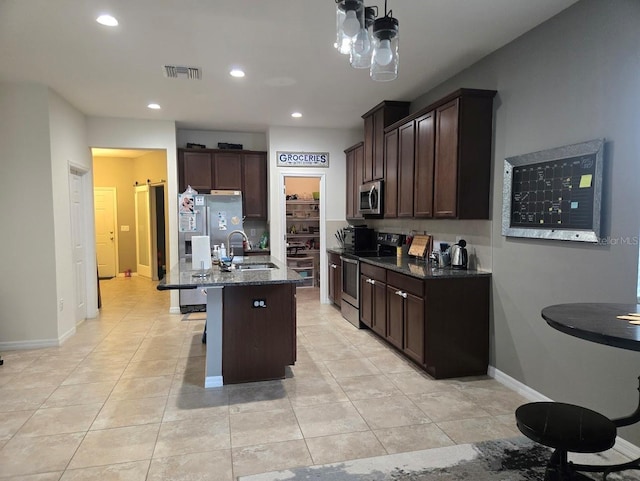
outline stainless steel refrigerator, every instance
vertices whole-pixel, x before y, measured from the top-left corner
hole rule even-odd
[[[191,194],[187,192],[180,194],[178,199],[179,251],[180,270],[190,270],[192,266],[192,237],[197,236],[209,236],[211,250],[217,245],[225,244],[226,248],[233,247],[234,253],[242,255],[243,251],[243,236],[235,235],[231,240],[231,246],[227,245],[228,234],[236,230],[243,230],[242,191],[220,190],[215,190],[208,194]],[[206,311],[206,295],[199,289],[180,290],[180,304],[181,312]]]

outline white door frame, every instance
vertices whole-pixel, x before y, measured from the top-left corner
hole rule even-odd
[[[84,261],[85,267],[86,297],[86,302],[87,318],[94,318],[98,316],[97,273],[97,266],[95,254],[95,222],[94,213],[93,180],[90,169],[72,162],[68,162],[68,175],[75,174],[81,176],[81,180],[83,193],[84,217],[83,221],[84,227],[82,234],[85,247],[85,257]]]
[[[319,203],[320,215],[319,225],[320,229],[320,247],[319,251],[320,257],[319,271],[320,279],[320,300],[326,299],[328,295],[326,273],[327,273],[326,232],[326,173],[310,172],[305,172],[298,169],[295,170],[279,169],[279,204],[281,212],[280,218],[281,232],[283,236],[281,252],[275,254],[286,263],[287,254],[286,247],[286,204],[285,177],[297,177],[318,178],[320,181],[319,191],[320,195]]]
[[[115,261],[115,277],[119,276],[119,253],[118,218],[117,195],[117,191],[116,187],[94,187],[94,193],[97,191],[109,191],[113,192],[113,196],[114,228],[114,239]]]
[[[147,184],[135,186],[134,191],[135,224],[136,236],[136,247],[137,273],[153,280],[157,280],[157,241],[156,235],[157,225],[155,221],[155,191]],[[140,239],[138,212],[138,191],[142,188],[146,188],[146,193],[147,209],[146,213],[147,217],[147,239]],[[141,241],[145,241],[145,246],[148,250],[149,262],[148,266],[149,270],[148,275],[141,273],[141,266],[139,256]]]

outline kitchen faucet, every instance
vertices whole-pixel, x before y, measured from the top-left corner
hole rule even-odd
[[[234,230],[228,234],[227,241],[227,252],[229,257],[233,257],[232,247],[230,242],[231,238],[234,234],[241,234],[245,242],[246,241],[247,245],[249,245],[249,239],[245,232],[242,230]]]

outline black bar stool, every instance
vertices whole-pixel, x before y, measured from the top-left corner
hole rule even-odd
[[[528,438],[541,444],[555,449],[548,463],[545,477],[545,481],[558,481],[584,479],[592,480],[572,470],[572,464],[567,461],[567,452],[588,453],[595,453],[604,451],[611,448],[615,443],[617,431],[616,427],[612,421],[603,415],[594,411],[580,406],[556,402],[535,402],[520,406],[515,413],[518,429]]]

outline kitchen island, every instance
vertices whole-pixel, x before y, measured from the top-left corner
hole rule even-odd
[[[296,285],[303,280],[296,272],[272,256],[234,257],[231,270],[227,273],[216,266],[204,271],[191,271],[189,263],[182,262],[171,268],[168,274],[158,285],[158,290],[185,289],[201,289],[207,292],[207,336],[205,382],[206,388],[227,384],[284,378],[286,366],[294,364],[296,359]]]

